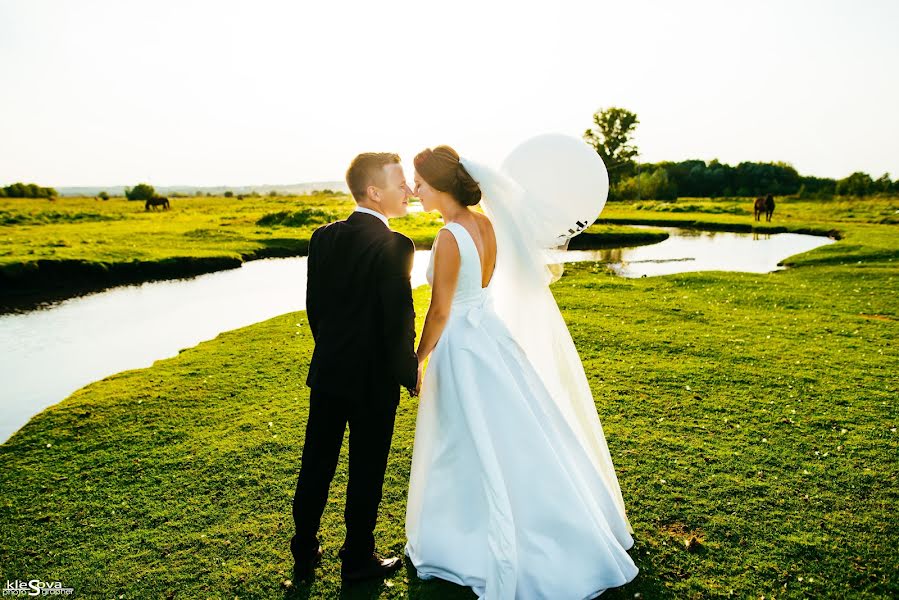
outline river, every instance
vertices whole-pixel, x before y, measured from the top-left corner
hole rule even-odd
[[[121,371],[145,367],[226,331],[259,322],[281,314],[304,309],[306,261],[304,257],[249,261],[239,268],[182,279],[123,286],[64,301],[28,313],[0,315],[0,348],[3,358],[0,369],[0,441],[5,441],[34,415],[60,401],[82,386]],[[564,262],[604,261],[622,277],[654,276],[688,271],[713,270],[768,272],[779,268],[776,263],[790,256],[834,241],[827,238],[796,234],[757,234],[699,231],[666,227],[671,237],[659,243],[631,248],[565,252],[559,255]],[[417,251],[412,274],[413,286],[423,285],[430,251]]]

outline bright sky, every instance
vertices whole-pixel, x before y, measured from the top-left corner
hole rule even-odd
[[[497,163],[521,140],[551,130],[580,136],[597,108],[618,105],[636,112],[640,120],[635,139],[643,161],[717,158],[732,165],[742,161],[790,161],[801,173],[841,178],[856,170],[899,177],[899,3],[894,0],[688,1],[596,1],[489,2],[485,0],[413,2],[314,0],[232,2],[221,0],[0,0],[0,185],[20,180],[55,186],[136,184],[245,185],[341,179],[352,156],[361,151],[397,151],[408,166],[418,150],[446,142],[471,158]]]

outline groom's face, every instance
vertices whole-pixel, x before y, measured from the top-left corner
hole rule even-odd
[[[384,187],[376,186],[381,212],[389,218],[406,216],[408,207],[408,201],[412,191],[407,184],[401,165],[395,163],[384,166]]]

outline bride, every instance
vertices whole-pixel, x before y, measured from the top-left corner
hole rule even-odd
[[[406,552],[422,579],[436,577],[469,587],[485,599],[584,599],[631,581],[639,571],[626,552],[633,543],[621,493],[583,368],[549,288],[548,270],[528,235],[528,207],[501,174],[460,157],[451,147],[441,146],[421,152],[415,158],[415,193],[426,211],[438,210],[446,224],[436,237],[427,274],[433,292],[418,350],[419,364],[431,357],[422,385],[416,428],[406,522]],[[482,200],[487,217],[470,209]]]

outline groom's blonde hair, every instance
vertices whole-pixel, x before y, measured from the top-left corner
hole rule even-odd
[[[369,152],[360,154],[353,159],[346,173],[346,182],[355,200],[359,202],[366,198],[366,189],[372,185],[383,187],[386,183],[383,167],[390,164],[400,164],[401,160],[398,154],[392,153],[375,153]]]

